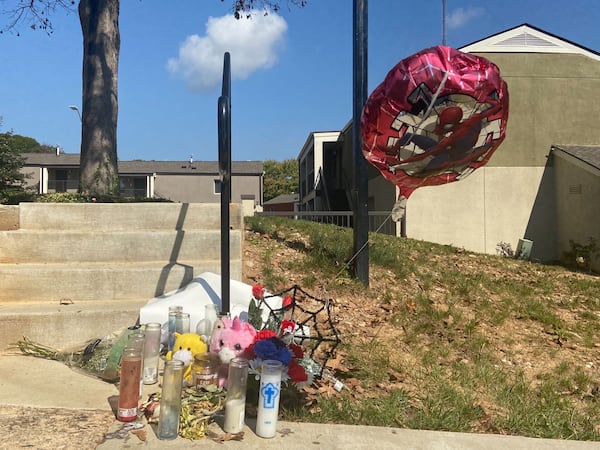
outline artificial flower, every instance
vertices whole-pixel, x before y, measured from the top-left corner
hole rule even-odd
[[[304,368],[297,363],[295,359],[291,359],[288,370],[288,374],[292,382],[296,383],[307,382],[308,377]]]
[[[298,345],[294,343],[290,343],[288,346],[294,357],[294,358],[301,359],[304,357],[304,352],[301,346]]]
[[[293,302],[293,298],[290,296],[285,296],[282,302],[282,306],[285,308],[287,308],[291,306]]]
[[[294,332],[296,328],[296,323],[290,320],[283,320],[281,324],[281,330],[283,334],[290,334]]]
[[[289,365],[293,355],[289,348],[279,339],[276,337],[271,337],[271,338],[259,340],[252,345],[251,350],[255,356],[263,360],[276,360],[287,366]]]
[[[264,360],[276,360],[281,362],[284,366],[282,377],[283,382],[291,381],[298,389],[312,384],[314,377],[310,362],[313,360],[304,358],[304,351],[301,346],[293,342],[294,334],[299,328],[295,322],[290,320],[283,320],[281,324],[279,334],[267,329],[259,331],[256,335],[253,343],[249,348],[251,358],[249,361],[249,373],[255,375],[258,380],[262,372],[262,365]]]
[[[254,343],[260,340],[268,339],[274,337],[278,336],[277,335],[274,331],[266,329],[258,331],[254,339]]]
[[[265,289],[263,286],[259,285],[254,285],[252,288],[252,294],[254,298],[260,300],[264,299],[264,295]]]

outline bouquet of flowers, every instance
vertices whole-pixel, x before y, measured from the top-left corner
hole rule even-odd
[[[297,343],[296,333],[299,328],[297,324],[289,320],[283,320],[279,333],[266,329],[260,331],[256,334],[254,342],[248,349],[250,354],[249,367],[249,373],[254,375],[258,381],[262,372],[262,365],[264,360],[276,360],[281,362],[285,368],[282,374],[282,380],[285,384],[289,381],[298,389],[313,384],[315,375],[319,373],[319,365],[309,357],[305,357],[303,347]]]
[[[135,325],[122,330],[115,331],[101,338],[91,340],[69,349],[61,350],[33,341],[25,337],[12,345],[20,350],[23,354],[62,362],[70,367],[87,375],[98,377],[107,382],[114,383],[119,382],[121,356],[128,341],[129,335],[139,330],[140,325]]]
[[[276,360],[282,362],[285,368],[281,378],[284,383],[289,382],[298,389],[311,385],[316,377],[329,379],[330,373],[326,366],[329,359],[333,357],[340,340],[332,317],[330,300],[317,298],[304,291],[297,285],[279,294],[267,295],[264,286],[256,285],[252,287],[252,298],[249,303],[248,320],[258,332],[249,350],[249,371],[258,380],[261,376],[263,360]],[[267,316],[263,321],[263,310]]]

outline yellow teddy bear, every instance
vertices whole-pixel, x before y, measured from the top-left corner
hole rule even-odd
[[[166,360],[179,360],[183,362],[185,367],[184,376],[184,381],[190,384],[192,383],[191,368],[192,363],[196,355],[206,353],[208,348],[206,344],[200,335],[193,333],[174,333],[175,339],[173,350],[168,352],[166,356]]]

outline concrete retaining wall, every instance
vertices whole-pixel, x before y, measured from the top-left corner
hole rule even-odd
[[[15,230],[19,228],[19,207],[14,205],[0,205],[0,230]]]
[[[0,209],[0,245],[0,318],[3,324],[0,330],[0,350],[23,336],[45,337],[47,346],[72,345],[74,338],[77,342],[136,323],[138,309],[151,298],[185,286],[196,276],[207,271],[220,273],[220,204],[139,203],[104,204],[24,203],[17,207]],[[230,277],[241,281],[243,229],[242,205],[232,204],[230,208]],[[73,336],[67,330],[89,330],[89,336]]]

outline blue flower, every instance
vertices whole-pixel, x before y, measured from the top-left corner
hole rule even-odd
[[[289,349],[280,339],[274,337],[268,339],[260,340],[255,343],[252,349],[253,353],[259,358],[263,360],[275,360],[280,361],[283,365],[288,366],[293,356],[292,352]]]

